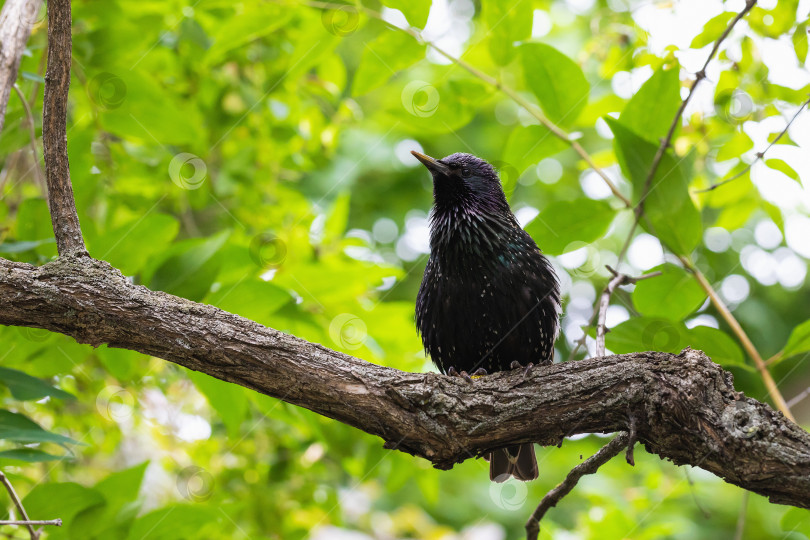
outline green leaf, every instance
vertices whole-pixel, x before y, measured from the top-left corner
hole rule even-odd
[[[664,264],[649,271],[661,271],[662,275],[646,279],[637,283],[632,295],[634,304],[637,310],[645,316],[667,318],[678,321],[682,320],[699,308],[705,299],[706,295],[694,278],[681,268],[672,264]]]
[[[748,367],[745,363],[742,351],[734,339],[721,330],[705,326],[697,326],[686,331],[686,345],[694,349],[699,349],[703,351],[716,363],[725,366],[743,366]]]
[[[351,191],[345,190],[338,195],[329,209],[328,215],[324,224],[323,235],[323,243],[326,244],[339,241],[343,236],[346,230],[349,220],[349,216],[351,195]]]
[[[263,36],[269,35],[286,24],[292,16],[293,11],[279,4],[265,3],[243,3],[244,11],[238,15],[225,18],[224,23],[216,27],[217,31],[210,36],[213,40],[213,44],[208,50],[203,61],[209,65],[221,62],[227,58],[230,51],[241,47]]]
[[[262,324],[269,324],[270,315],[289,302],[292,298],[289,292],[276,284],[256,278],[251,278],[234,283],[222,284],[218,290],[207,295],[205,302],[216,306],[226,311],[237,314]]]
[[[539,43],[524,43],[520,48],[524,75],[527,85],[537,98],[546,116],[554,123],[564,125],[572,125],[588,103],[590,86],[578,64],[551,46]]]
[[[59,399],[75,399],[75,396],[67,393],[21,371],[13,369],[0,367],[0,384],[6,385],[9,389],[13,397],[19,400],[37,400],[47,396]]]
[[[431,4],[430,0],[383,0],[382,4],[388,7],[401,11],[410,25],[421,29],[425,26],[427,21]]]
[[[31,250],[46,244],[55,244],[55,238],[47,238],[47,239],[32,241],[25,241],[6,243],[0,244],[0,253],[11,254],[23,253]]]
[[[103,497],[104,502],[84,509],[77,514],[75,518],[69,525],[69,533],[72,538],[120,538],[125,537],[140,508],[138,496],[148,462],[144,462],[136,466],[111,474],[96,484],[93,489]]]
[[[399,30],[385,28],[377,38],[366,44],[357,70],[354,77],[351,93],[357,97],[385,84],[400,71],[423,59],[425,55],[425,46],[420,44],[411,36]]]
[[[61,518],[65,525],[69,525],[76,514],[83,510],[104,503],[104,497],[96,490],[84,487],[76,483],[65,482],[67,483],[41,483],[36,485],[23,500],[23,504],[30,516],[37,516],[37,519],[48,519]],[[48,538],[68,538],[69,536],[64,528],[53,528],[48,533]]]
[[[653,74],[630,100],[622,111],[619,120],[624,126],[631,130],[637,135],[657,145],[660,144],[660,139],[665,137],[681,104],[679,74],[676,68],[666,70],[662,67]]]
[[[35,462],[43,462],[56,461],[66,459],[71,459],[61,456],[53,455],[37,449],[23,447],[4,451],[0,451],[0,460],[4,459],[20,461],[32,463]]]
[[[623,354],[642,351],[657,351],[677,353],[682,350],[687,339],[687,329],[683,323],[662,318],[640,317],[633,317],[611,329],[606,335],[606,348],[617,354]]]
[[[218,273],[220,262],[214,257],[218,250],[223,246],[230,235],[230,231],[223,231],[208,238],[188,240],[177,247],[177,252],[162,263],[152,276],[149,287],[196,301],[201,300],[208,292]]]
[[[513,129],[506,140],[502,156],[503,161],[516,168],[520,175],[529,167],[536,164],[543,159],[558,153],[569,147],[566,143],[554,135],[546,127],[539,125],[531,125],[527,126],[518,126]]]
[[[810,319],[800,324],[793,329],[785,346],[782,353],[783,358],[785,358],[810,351]]]
[[[176,95],[174,89],[163,86],[153,73],[140,69],[132,69],[132,64],[115,68],[115,75],[108,73],[98,73],[91,78],[88,87],[88,92],[98,111],[98,119],[104,129],[127,140],[132,139],[144,141],[151,145],[157,139],[163,145],[190,145],[199,144],[200,138],[205,133],[204,120],[196,102]]]
[[[178,232],[179,225],[176,219],[167,215],[155,213],[140,217],[109,231],[90,245],[91,251],[94,257],[108,262],[120,270],[125,275],[136,275],[150,259],[165,251]]]
[[[504,66],[510,63],[517,53],[515,42],[531,38],[533,15],[533,6],[531,0],[518,0],[514,2],[486,1],[481,3],[481,12],[480,21],[487,27],[486,38],[490,55],[495,63],[500,66]]]
[[[798,173],[789,165],[784,161],[780,159],[765,159],[765,165],[773,169],[781,172],[795,181],[800,182],[800,178]]]
[[[21,77],[27,80],[29,80],[43,84],[45,83],[45,79],[39,74],[27,71],[21,71]]]
[[[198,538],[199,529],[216,519],[220,513],[199,505],[194,506],[179,504],[174,504],[151,512],[137,519],[130,530],[126,540],[185,540],[189,538]]]
[[[724,12],[710,19],[705,25],[701,33],[696,36],[690,44],[690,48],[701,48],[717,40],[727,28],[729,23],[737,14],[733,12]]]
[[[217,413],[224,423],[230,437],[235,438],[239,435],[240,427],[248,412],[248,400],[245,389],[235,384],[222,381],[200,372],[190,371],[189,376],[201,393],[206,396],[210,405]]]
[[[63,445],[68,444],[82,444],[73,439],[54,433],[46,431],[33,421],[21,414],[15,413],[4,409],[0,409],[0,439],[23,443],[28,443],[51,442]]]
[[[27,198],[22,201],[17,209],[17,241],[32,241],[40,244],[34,248],[38,254],[48,257],[55,256],[57,252],[55,242],[47,242],[42,239],[53,238],[53,231],[47,201],[43,198]]]
[[[810,538],[810,511],[798,508],[790,508],[783,516],[780,522],[781,529],[787,533],[796,532],[800,533]],[[787,534],[782,538],[788,538]]]
[[[548,206],[533,220],[527,225],[526,230],[533,237],[544,252],[551,255],[561,254],[581,246],[576,245],[570,246],[574,242],[590,243],[602,237],[609,227],[616,213],[607,202],[583,198],[573,201],[558,201]]]
[[[748,135],[741,131],[737,131],[720,149],[717,154],[716,159],[718,162],[740,157],[754,146],[753,142]]]
[[[793,35],[792,40],[795,52],[800,64],[804,64],[806,61],[808,50],[808,25],[807,22],[798,25]]]
[[[700,214],[693,204],[688,191],[689,179],[691,175],[689,159],[677,159],[666,151],[653,179],[645,204],[645,212],[651,223],[655,235],[677,254],[688,254],[702,241],[702,223]],[[647,176],[657,151],[658,146],[640,137],[613,118],[604,117],[615,136],[614,149],[623,173],[633,184],[634,197],[637,201],[643,192]]]

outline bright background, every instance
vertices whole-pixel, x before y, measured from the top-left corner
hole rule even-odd
[[[515,213],[554,262],[562,281],[564,312],[555,360],[567,360],[587,321],[631,228],[633,215],[568,145],[553,136],[516,102],[397,27],[415,27],[422,37],[505,84],[575,137],[627,198],[638,201],[639,172],[630,158],[655,149],[712,46],[743,1],[628,2],[623,0],[405,1],[368,2],[365,9],[279,1],[74,1],[74,55],[68,130],[72,179],[85,238],[92,256],[111,262],[138,283],[213,305],[373,362],[410,371],[431,370],[413,326],[414,300],[428,252],[429,175],[408,153],[414,149],[439,157],[458,151],[475,153],[498,166]],[[543,495],[605,440],[597,436],[574,437],[559,448],[538,449],[542,477],[531,484],[489,484],[486,462],[471,460],[442,473],[420,459],[382,448],[382,441],[312,413],[134,352],[84,346],[43,330],[1,327],[0,340],[0,466],[15,484],[33,518],[63,518],[66,527],[48,530],[48,538],[190,539],[251,538],[496,540],[522,537],[523,523]],[[646,208],[656,230],[637,229],[620,269],[635,276],[663,265],[665,275],[616,292],[608,313],[608,348],[614,352],[702,348],[735,375],[737,387],[755,399],[769,399],[761,379],[703,292],[669,249],[690,258],[708,277],[766,359],[777,353],[771,372],[802,425],[810,426],[810,384],[807,264],[810,252],[810,112],[799,115],[783,138],[745,174],[707,194],[696,191],[741,172],[784,129],[810,91],[806,61],[809,0],[760,2],[724,42],[687,110]],[[696,468],[674,466],[637,448],[634,469],[618,458],[584,481],[543,520],[541,538],[732,538],[791,539],[810,537],[810,513],[770,504]],[[41,174],[41,116],[46,34],[44,10],[39,14],[17,84],[33,108],[36,157],[32,153],[30,123],[17,95],[12,94],[0,145],[0,256],[41,265],[56,255]],[[1,528],[13,538],[26,538],[25,531]]]

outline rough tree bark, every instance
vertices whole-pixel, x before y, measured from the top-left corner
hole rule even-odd
[[[0,132],[3,129],[6,109],[10,94],[16,79],[21,57],[41,6],[42,0],[6,0],[0,12]]]
[[[216,308],[134,285],[109,264],[86,257],[65,257],[41,267],[0,260],[0,324],[37,327],[65,334],[82,343],[125,348],[152,355],[315,411],[384,439],[386,446],[419,456],[444,469],[497,447],[531,441],[554,446],[571,434],[612,432],[626,429],[631,414],[635,418],[637,435],[648,451],[679,464],[691,464],[723,477],[726,481],[769,497],[774,502],[810,508],[810,435],[769,406],[735,392],[731,375],[698,351],[687,350],[678,355],[656,352],[628,354],[534,368],[524,380],[522,371],[493,374],[470,383],[443,375],[406,373],[373,364],[282,333]]]

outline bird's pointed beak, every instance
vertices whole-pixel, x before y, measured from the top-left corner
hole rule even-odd
[[[432,174],[439,173],[443,175],[451,175],[451,169],[443,163],[431,157],[416,151],[411,151],[411,154],[419,160]]]

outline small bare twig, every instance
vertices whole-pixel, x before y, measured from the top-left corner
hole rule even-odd
[[[0,481],[5,487],[8,492],[11,499],[25,522],[30,522],[30,520],[23,505],[21,500],[14,489],[11,483],[3,472],[0,470]],[[38,540],[39,534],[34,528],[32,523],[25,523],[32,540]],[[1,521],[0,524],[4,524]]]
[[[646,179],[641,197],[636,208],[636,223],[640,220],[643,213],[645,201],[651,189],[653,180],[665,153],[680,122],[684,111],[691,99],[697,86],[706,76],[706,69],[718,51],[721,45],[737,23],[755,6],[757,0],[746,0],[746,6],[731,21],[725,31],[715,42],[702,68],[698,71],[686,97],[682,102],[671,124],[666,136],[661,142],[655,155]]]
[[[750,171],[754,164],[763,159],[765,155],[786,133],[796,119],[801,113],[810,103],[810,97],[804,102],[803,102],[797,111],[784,128],[770,144],[763,150],[756,153],[754,160],[750,163],[741,171],[728,178],[713,184],[706,188],[699,190],[695,190],[695,193],[704,193],[712,191],[737,179],[743,176]]]
[[[603,465],[618,454],[627,446],[629,438],[628,433],[621,433],[587,460],[573,468],[563,481],[545,495],[536,509],[532,514],[525,526],[527,533],[527,540],[537,540],[539,533],[539,523],[550,508],[555,507],[563,497],[570,493],[584,475],[593,474]]]
[[[596,350],[595,357],[601,357],[605,356],[605,336],[607,329],[605,324],[607,311],[611,296],[617,287],[627,284],[632,284],[642,280],[661,275],[660,271],[654,272],[637,277],[633,277],[618,272],[609,266],[606,267],[614,276],[608,284],[602,294],[600,299],[598,320],[597,325]]]
[[[59,255],[87,255],[76,209],[70,177],[67,148],[66,125],[67,106],[70,77],[71,49],[71,0],[50,0],[47,4],[48,20],[48,55],[44,96],[43,127],[43,144],[49,207]]]
[[[30,526],[35,525],[39,525],[62,526],[62,519],[55,519],[53,520],[0,520],[0,525],[22,526],[23,525]]]
[[[36,139],[35,122],[31,108],[25,96],[17,84],[13,84],[13,88],[23,105],[29,125],[29,138],[34,166],[36,182],[39,184],[41,188],[45,188],[44,181],[44,172],[43,172],[40,164]]]
[[[735,531],[734,540],[743,540],[744,533],[746,520],[747,516],[747,510],[749,498],[749,492],[745,490],[742,494],[742,498],[740,510],[738,515],[738,519],[736,524]]]

